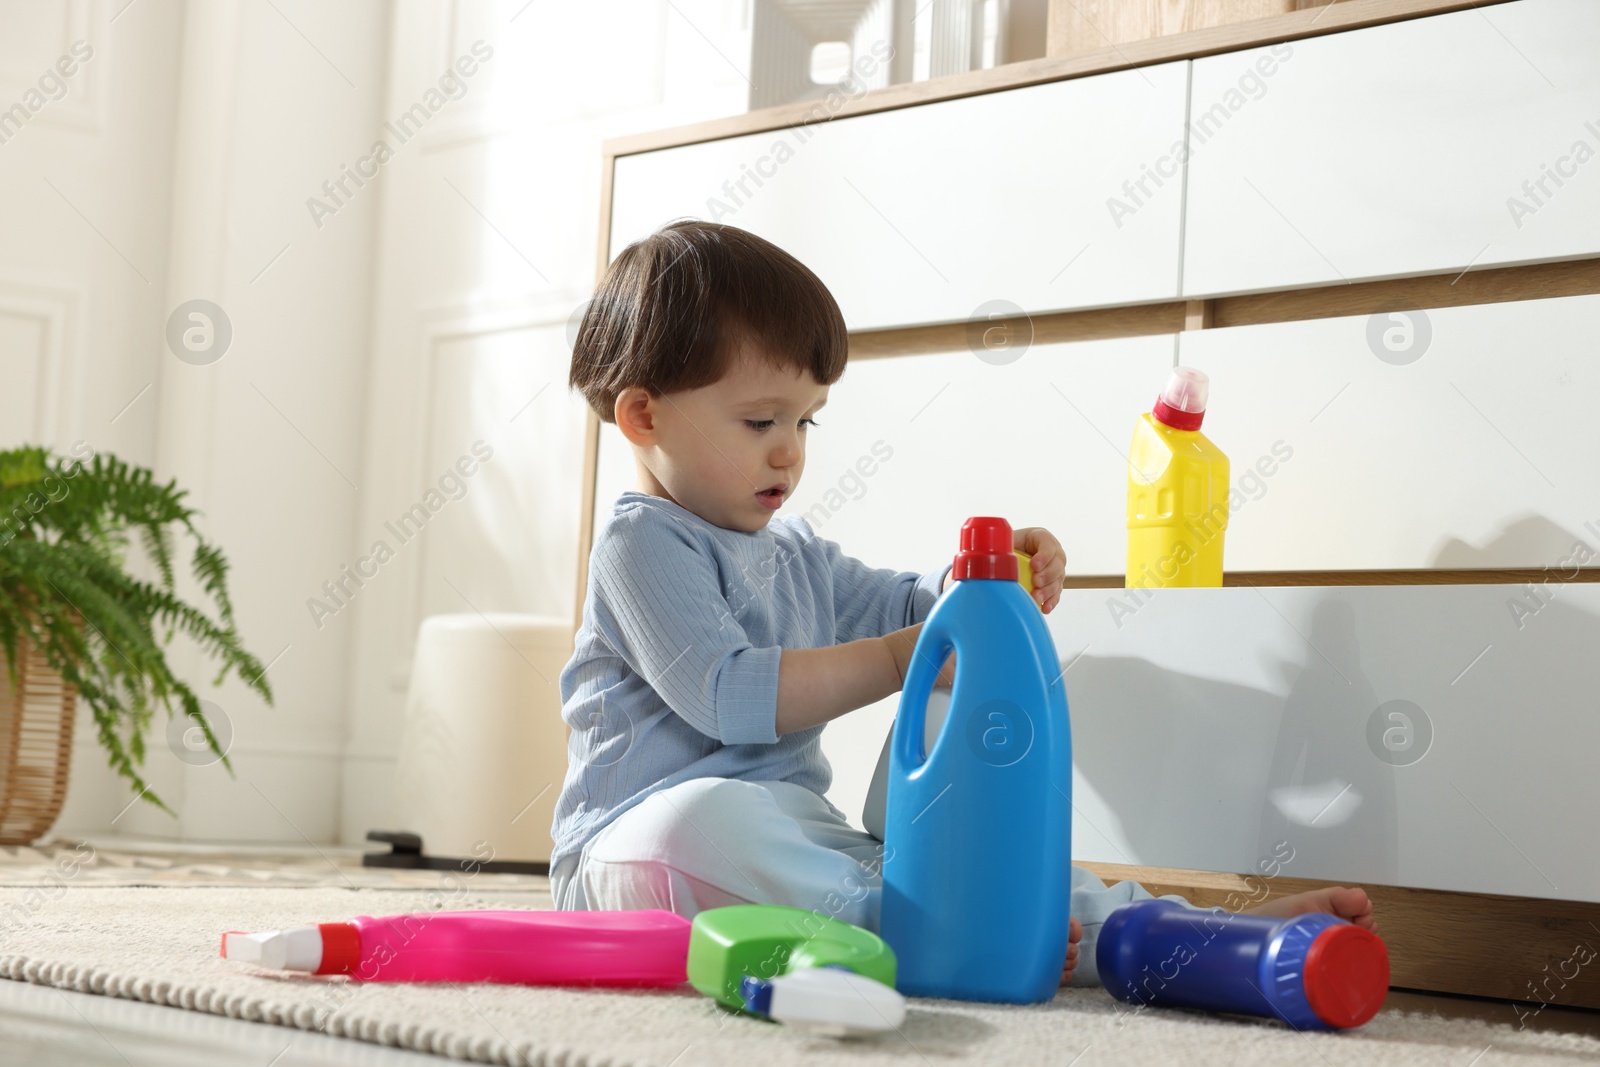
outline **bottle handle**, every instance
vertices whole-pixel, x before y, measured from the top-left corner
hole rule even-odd
[[[954,647],[952,638],[945,628],[942,620],[936,616],[925,622],[918,638],[902,690],[900,708],[893,725],[893,744],[897,759],[908,770],[916,770],[927,760],[924,739],[927,704],[939,672]]]

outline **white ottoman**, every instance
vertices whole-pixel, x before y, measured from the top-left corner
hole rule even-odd
[[[554,807],[566,771],[568,728],[560,717],[559,674],[572,653],[570,620],[530,615],[474,614],[428,616],[419,627],[395,781],[396,825],[421,837],[425,855],[483,860],[548,862],[553,845],[550,833]]]

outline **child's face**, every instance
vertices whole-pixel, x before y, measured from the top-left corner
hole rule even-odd
[[[751,532],[763,530],[780,504],[794,493],[803,471],[809,420],[826,402],[829,387],[818,384],[808,371],[777,369],[741,350],[722,379],[702,388],[669,394],[643,402],[628,395],[643,390],[626,390],[617,402],[618,423],[636,446],[642,491],[665,497],[720,527]],[[649,408],[648,433],[637,436],[638,406]],[[763,493],[776,485],[783,488],[779,494]]]

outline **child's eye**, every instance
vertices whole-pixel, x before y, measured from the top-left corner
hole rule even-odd
[[[753,429],[759,431],[763,431],[772,425],[775,420],[745,420],[747,425]],[[815,420],[807,418],[802,418],[799,423],[803,426],[808,423],[812,426],[820,425]]]

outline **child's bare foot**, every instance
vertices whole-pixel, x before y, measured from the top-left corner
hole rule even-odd
[[[1280,898],[1246,910],[1251,913],[1276,917],[1290,917],[1319,912],[1332,914],[1371,931],[1377,931],[1370,900],[1362,888],[1329,887]]]
[[[1081,924],[1077,918],[1071,918],[1069,924],[1069,943],[1061,979],[1060,986],[1066,986],[1071,980],[1079,958],[1079,945],[1083,932]]]

